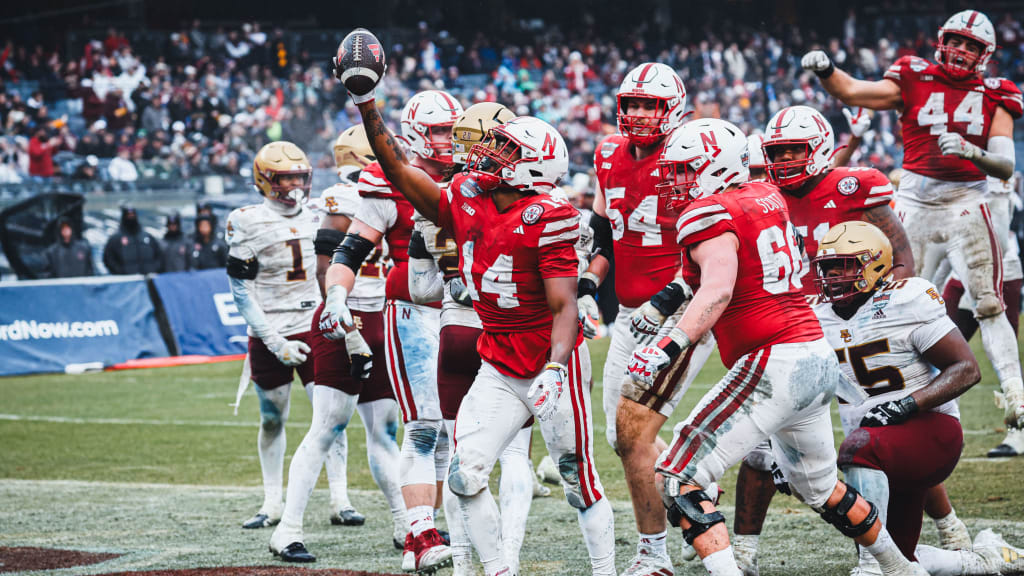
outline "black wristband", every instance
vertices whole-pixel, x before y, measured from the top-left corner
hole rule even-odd
[[[919,407],[915,399],[910,395],[908,395],[897,402],[906,415],[911,415],[919,411]]]
[[[835,72],[835,68],[834,64],[829,57],[829,66],[824,70],[819,71],[815,69],[814,73],[821,79],[827,79]]]
[[[431,259],[432,257],[425,244],[425,240],[422,234],[419,230],[413,230],[408,247],[408,254],[410,258],[423,259]]]
[[[682,287],[675,282],[671,282],[660,291],[650,298],[650,302],[663,316],[668,317],[675,313],[682,305],[686,299],[685,293]]]
[[[669,338],[664,339],[669,341],[664,343],[662,347],[663,351],[672,359],[676,358],[682,350],[681,346],[673,340]]]
[[[598,286],[594,281],[589,278],[584,277],[579,279],[577,298],[585,296],[595,296],[598,291]]]

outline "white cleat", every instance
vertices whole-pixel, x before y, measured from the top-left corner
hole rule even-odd
[[[888,573],[882,570],[882,574],[885,576],[930,576],[928,572],[917,562],[911,562],[904,567]]]
[[[645,553],[641,552],[634,556],[628,569],[621,574],[621,576],[674,576],[673,566],[671,561],[668,557]]]
[[[541,482],[553,484],[558,484],[562,481],[556,465],[553,461],[550,455],[546,455],[541,461],[536,470],[536,475]]]
[[[936,523],[940,541],[940,547],[947,550],[972,550],[972,542],[971,537],[967,528],[963,521],[957,518],[953,525],[945,528],[939,528]]]
[[[1024,429],[1019,429],[1009,428],[1002,443],[988,452],[987,456],[991,458],[1002,457],[1012,457],[1024,455]]]
[[[851,570],[850,576],[883,576],[883,573],[877,561],[872,558],[869,559],[861,558],[860,563]]]
[[[751,550],[744,548],[734,546],[734,555],[737,565],[744,576],[759,576],[759,572],[757,562],[757,549]]]
[[[990,529],[986,529],[977,534],[974,544],[974,551],[984,559],[987,568],[1003,576],[1017,576],[1024,575],[1024,550],[1011,546],[999,535]]]

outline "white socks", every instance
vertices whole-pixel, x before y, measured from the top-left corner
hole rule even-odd
[[[732,547],[730,545],[726,549],[713,553],[702,559],[703,565],[711,576],[742,576],[742,573],[738,567],[735,560]]]
[[[427,506],[416,506],[408,509],[408,516],[410,527],[414,537],[417,537],[424,532],[434,528],[433,513],[433,506],[425,505]]]
[[[667,546],[667,530],[656,534],[646,534],[640,533],[637,548],[638,553],[646,552],[651,555],[655,555],[664,557],[668,557]]]

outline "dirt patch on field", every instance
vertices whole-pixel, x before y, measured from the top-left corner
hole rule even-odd
[[[312,576],[401,576],[397,574],[385,574],[381,572],[354,572],[350,570],[318,570],[307,568],[298,568],[294,566],[253,566],[251,567],[200,568],[193,568],[186,570],[153,570],[142,572],[119,572],[115,574],[106,574],[102,576],[292,576],[296,574]]]
[[[46,570],[61,569],[95,564],[119,557],[121,554],[105,553],[93,553],[80,551],[30,547],[0,547],[0,573],[9,572]]]

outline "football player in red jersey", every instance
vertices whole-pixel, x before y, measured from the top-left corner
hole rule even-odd
[[[953,14],[939,30],[935,64],[911,55],[898,59],[878,82],[859,80],[836,68],[826,53],[817,49],[803,56],[802,67],[814,71],[827,91],[845,103],[878,110],[900,109],[905,153],[902,177],[896,195],[896,209],[907,231],[916,266],[915,274],[935,283],[944,280],[934,276],[945,257],[974,300],[984,347],[997,373],[1005,400],[1004,422],[1011,428],[1024,428],[1024,390],[1016,340],[1006,315],[1002,294],[1002,257],[989,205],[985,201],[987,175],[1008,179],[1014,170],[1013,120],[1024,114],[1021,92],[1009,79],[981,77],[996,47],[994,27],[985,15],[972,9]]]
[[[610,267],[609,260],[616,262],[615,289],[621,307],[611,330],[611,340],[603,372],[603,406],[606,417],[606,438],[621,459],[633,505],[638,533],[637,553],[623,576],[672,575],[673,567],[666,548],[666,516],[654,483],[653,466],[658,455],[666,446],[657,434],[714,348],[714,340],[710,336],[676,362],[651,390],[637,390],[624,370],[637,343],[630,325],[632,312],[649,308],[659,326],[649,325],[650,334],[640,336],[650,340],[667,317],[682,305],[687,288],[677,277],[681,262],[674,236],[675,214],[670,211],[655,187],[658,182],[657,160],[669,135],[684,122],[686,97],[682,81],[668,65],[645,62],[625,75],[617,95],[617,116],[619,132],[602,139],[593,158],[597,181],[595,204],[591,224],[595,231],[596,254],[579,282],[578,304],[586,322],[596,322],[597,306],[594,296]]]
[[[413,227],[413,207],[386,176],[378,161],[361,171],[358,190],[363,199],[344,239],[336,250],[327,274],[327,295],[321,320],[321,330],[331,339],[342,338],[353,322],[347,303],[357,272],[382,238],[386,240],[391,258],[396,264],[388,275],[385,291],[388,302],[385,312],[386,361],[391,384],[402,411],[405,430],[401,452],[400,476],[410,529],[404,545],[403,570],[430,570],[451,562],[451,551],[433,525],[434,507],[437,497],[437,479],[445,476],[448,459],[447,434],[444,430],[437,389],[436,372],[439,341],[439,307],[413,304],[408,288],[408,246]],[[437,182],[452,165],[451,128],[455,120],[463,111],[458,101],[444,91],[425,91],[417,94],[407,102],[402,112],[402,133],[414,155],[413,163],[424,177]]]
[[[923,568],[904,559],[879,520],[876,507],[838,479],[829,405],[842,379],[839,364],[801,290],[802,260],[786,204],[777,187],[769,183],[748,182],[747,140],[737,127],[723,120],[707,119],[687,123],[672,135],[659,162],[664,189],[682,209],[677,224],[677,240],[683,251],[683,276],[695,289],[691,303],[668,335],[655,345],[638,348],[630,361],[629,374],[639,387],[651,387],[660,373],[711,329],[715,332],[722,360],[730,371],[704,396],[685,421],[676,426],[671,446],[658,458],[656,470],[665,477],[663,496],[671,518],[679,520],[685,538],[697,551],[711,576],[740,576],[723,518],[703,490],[766,438],[772,438],[773,456],[800,498],[842,532],[870,550],[886,575],[924,574]]]

